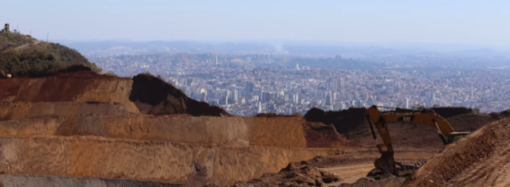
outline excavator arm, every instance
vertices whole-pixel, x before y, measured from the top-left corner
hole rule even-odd
[[[402,112],[394,111],[381,113],[375,105],[366,110],[366,116],[374,139],[378,139],[374,130],[374,126],[379,134],[383,142],[376,145],[382,156],[376,160],[375,165],[378,168],[396,175],[398,175],[395,165],[394,156],[394,152],[391,141],[391,137],[387,126],[387,122],[404,122],[422,124],[430,127],[436,130],[444,144],[448,144],[469,133],[467,132],[456,132],[446,120],[432,111],[412,112]]]

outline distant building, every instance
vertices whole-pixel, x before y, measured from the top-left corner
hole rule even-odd
[[[5,33],[9,33],[10,31],[9,25],[10,24],[6,23],[3,30],[0,32]]]
[[[228,105],[228,97],[230,97],[230,90],[227,90],[227,96],[225,98],[225,105]]]
[[[261,101],[264,102],[269,102],[270,100],[270,95],[272,95],[268,92],[262,92],[262,94]]]
[[[295,104],[299,104],[299,96],[297,93],[293,95],[293,100]]]
[[[252,93],[254,89],[254,83],[250,82],[246,82],[246,93],[247,95]]]
[[[333,103],[333,98],[332,93],[330,90],[327,94],[326,98],[325,105],[332,105]]]
[[[234,90],[234,102],[237,103],[238,103],[239,99],[239,95],[237,90]]]

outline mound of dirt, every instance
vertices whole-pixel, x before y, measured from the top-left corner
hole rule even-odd
[[[494,186],[510,186],[510,170],[506,169],[510,167],[510,148],[508,145],[510,142],[510,134],[508,130],[510,127],[510,118],[506,118],[484,126],[462,139],[454,143],[447,146],[442,152],[431,159],[421,168],[415,174],[412,178],[407,180],[404,186],[485,186],[489,185]]]
[[[204,102],[200,102],[189,98],[180,90],[160,79],[149,74],[139,74],[133,78],[133,83],[131,93],[129,98],[138,108],[142,113],[155,115],[178,114],[189,114],[195,116],[229,116],[229,114],[221,108],[215,106],[211,106]]]
[[[447,118],[446,119],[450,124],[456,131],[469,131],[471,132],[476,130],[499,119],[500,119],[500,117],[487,114],[480,114],[468,113],[466,114],[458,115],[453,117]]]
[[[348,178],[356,172],[343,171],[338,174],[339,168],[355,170],[366,165],[359,163],[366,163],[360,159],[353,158],[357,156],[348,157],[339,155],[340,156],[319,156],[309,160],[298,162],[292,162],[285,168],[276,173],[271,174],[267,173],[263,175],[259,178],[248,181],[240,181],[235,183],[232,187],[269,186],[298,187],[305,186],[331,186],[354,187],[370,187],[374,186],[397,187],[403,184],[407,177],[411,176],[415,171],[425,163],[425,161],[397,162],[397,169],[401,175],[397,177],[377,169],[373,169],[367,173],[365,177],[360,178],[356,182],[349,184]],[[345,181],[342,177],[346,177]]]
[[[316,164],[321,163],[316,160],[321,160],[323,157],[318,157],[309,161],[295,162],[291,163],[285,168],[280,171],[280,172],[272,174],[268,173],[265,174],[260,178],[244,182],[236,182],[232,187],[240,187],[263,186],[278,186],[282,187],[313,186],[321,186],[329,184],[338,182],[342,180],[337,176],[331,173],[324,171],[320,170]],[[212,185],[207,187],[213,187]]]
[[[352,146],[356,146],[356,144],[351,143],[347,141],[344,137],[337,132],[334,126],[326,125],[321,123],[313,122],[307,122],[304,126],[305,137],[307,142],[307,147],[339,147]]]
[[[304,117],[307,121],[312,122],[321,122],[325,124],[334,126],[338,133],[342,134],[346,134],[352,130],[360,128],[360,126],[363,126],[365,119],[365,114],[366,108],[349,108],[348,110],[336,111],[324,111],[320,109],[316,108],[312,108],[306,113]]]
[[[474,113],[474,110],[469,108],[463,107],[435,107],[431,108],[434,112],[438,114],[444,118],[448,118],[459,115],[466,114]]]

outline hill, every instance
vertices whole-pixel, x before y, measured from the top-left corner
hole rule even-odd
[[[0,32],[0,69],[15,76],[25,76],[36,77],[48,75],[56,73],[58,71],[69,68],[70,66],[81,65],[88,67],[94,71],[99,73],[100,69],[86,59],[85,57],[75,50],[62,45],[53,43],[40,41],[30,36],[21,34],[18,32]]]

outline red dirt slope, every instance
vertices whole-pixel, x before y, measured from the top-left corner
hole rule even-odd
[[[75,72],[61,72],[51,76],[38,78],[20,77],[9,79],[0,79],[0,102],[60,102],[62,101],[67,102],[71,101],[78,102],[113,102],[117,103],[123,100],[127,100],[126,96],[128,95],[131,84],[131,80],[126,78],[120,78],[95,74],[93,71],[79,71]]]
[[[510,127],[510,118],[506,118],[485,126],[476,131],[455,143],[448,145],[442,152],[431,159],[421,168],[415,174],[412,178],[407,180],[404,186],[510,186],[510,156],[510,133],[508,130]]]

